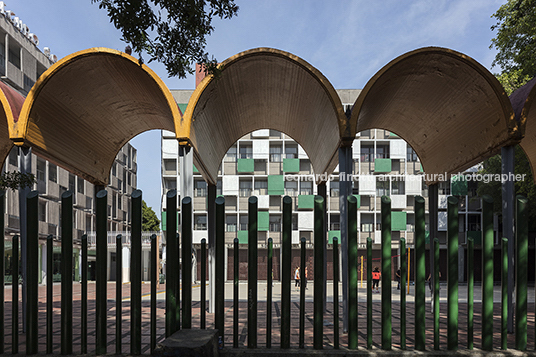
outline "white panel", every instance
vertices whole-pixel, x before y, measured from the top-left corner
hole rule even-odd
[[[269,200],[270,196],[268,195],[259,195],[258,197],[257,195],[258,201],[258,208],[261,209],[269,209]]]
[[[446,209],[447,207],[447,200],[448,196],[446,195],[438,195],[438,208],[442,209]]]
[[[335,174],[339,173],[339,165],[337,165],[333,172]]]
[[[208,242],[208,231],[206,230],[194,230],[193,232],[192,243],[195,244],[200,244],[202,239],[205,238]]]
[[[405,186],[406,194],[409,195],[422,195],[422,176],[418,175],[409,175],[405,176]]]
[[[381,231],[377,230],[374,233],[374,243],[377,244],[381,244]]]
[[[360,157],[360,140],[355,139],[353,142],[352,147],[352,156],[355,160],[356,159]]]
[[[373,175],[360,175],[359,178],[359,194],[362,195],[371,195],[375,194],[376,190],[376,177]]]
[[[406,208],[407,204],[407,200],[406,195],[391,195],[391,208],[394,209],[402,209]]]
[[[300,244],[300,232],[298,231],[292,231],[291,244]]]
[[[252,143],[253,154],[253,158],[256,159],[268,159],[269,157],[269,141],[267,140],[254,140]]]
[[[310,212],[298,212],[298,229],[301,231],[313,231],[313,226],[314,212],[312,211]]]
[[[401,140],[393,140],[389,142],[390,146],[390,158],[393,159],[406,159],[407,152],[407,145],[405,141]]]
[[[177,158],[178,156],[178,141],[175,139],[171,139],[167,140],[163,140],[162,143],[162,156],[164,159],[169,158]]]
[[[163,137],[172,138],[176,140],[176,136],[175,132],[170,131],[166,130],[162,130],[162,135]]]
[[[257,130],[252,132],[251,134],[252,138],[260,138],[269,137],[270,130],[268,129],[260,129],[262,130]]]
[[[302,145],[298,145],[298,158],[301,159],[307,159],[308,157],[305,151],[301,146]]]
[[[238,176],[233,175],[229,175],[227,176],[223,176],[222,179],[222,194],[225,196],[232,195],[236,196],[238,195],[239,183]]]
[[[441,211],[439,212],[438,213],[438,231],[446,231],[447,229],[447,212],[445,211]]]

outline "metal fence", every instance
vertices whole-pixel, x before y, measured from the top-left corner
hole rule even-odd
[[[109,242],[107,228],[107,191],[96,193],[96,290],[94,302],[96,318],[93,331],[88,331],[87,260],[88,237],[82,237],[81,322],[81,351],[73,351],[73,279],[61,279],[61,311],[60,354],[86,353],[107,354],[109,321],[107,315],[107,249]],[[183,272],[191,272],[192,226],[192,200],[188,196],[182,200],[181,242],[177,230],[177,196],[175,190],[167,193],[167,265],[165,315],[165,337],[179,330],[192,328],[192,276]],[[483,350],[507,349],[507,329],[506,280],[507,275],[506,242],[503,238],[501,267],[493,267],[493,219],[491,199],[484,196],[482,210],[483,235],[482,246],[482,261],[483,267],[481,332]],[[27,277],[24,283],[27,290],[24,339],[26,354],[38,354],[39,319],[46,315],[46,353],[54,353],[54,330],[52,324],[52,274],[47,274],[46,308],[38,305],[38,191],[32,191],[27,198]],[[292,199],[285,195],[283,201],[281,256],[282,273],[280,324],[280,345],[275,347],[272,342],[272,276],[267,273],[267,314],[265,347],[282,349],[311,347],[305,345],[305,288],[300,291],[299,333],[298,344],[291,347],[291,265]],[[415,336],[406,335],[406,294],[402,292],[400,303],[400,349],[406,349],[406,341],[411,338],[417,351],[426,351],[425,307],[425,198],[415,196]],[[131,248],[130,325],[130,355],[142,354],[142,276],[141,272],[142,236],[142,204],[141,191],[137,190],[132,193],[130,244]],[[528,244],[527,199],[518,196],[516,202],[516,262],[515,349],[523,351],[527,349],[527,282]],[[349,281],[347,346],[341,346],[338,302],[333,310],[333,348],[357,349],[359,345],[358,334],[358,309],[357,200],[352,195],[348,200],[348,257],[348,273]],[[447,350],[459,350],[459,330],[465,327],[458,324],[458,199],[449,196],[447,209],[448,221],[447,246],[448,266],[447,289]],[[222,337],[225,328],[224,295],[224,264],[225,198],[220,196],[215,199],[215,299],[214,326]],[[247,326],[257,326],[258,253],[257,248],[257,197],[250,197],[248,208],[248,283]],[[325,199],[317,195],[314,199],[314,282],[323,282],[326,243]],[[61,277],[70,277],[72,270],[73,223],[72,193],[68,191],[62,195]],[[381,200],[381,250],[382,286],[391,286],[391,201],[385,195]],[[151,261],[150,328],[149,351],[154,351],[157,341],[156,309],[157,259],[158,250],[156,235],[151,236]],[[324,297],[322,283],[316,283],[313,294],[313,349],[324,349]],[[381,289],[381,350],[392,350],[392,293],[390,289]],[[502,297],[500,322],[501,330],[500,344],[493,344],[493,268],[502,270]],[[467,349],[474,348],[473,243],[470,239],[468,259],[468,287]],[[439,350],[439,245],[436,239],[433,273],[434,279],[433,330],[435,350]],[[122,353],[122,286],[118,278],[116,289],[116,354]],[[371,349],[373,345],[372,290],[366,289],[366,329],[363,347]],[[233,347],[238,348],[238,262],[235,258],[233,301]],[[12,307],[11,330],[11,353],[19,352],[19,310],[16,302]],[[207,328],[207,318],[205,289],[201,289],[199,321],[201,329]],[[19,301],[18,277],[20,269],[13,258],[12,301]],[[372,284],[372,240],[367,239],[367,287]],[[206,240],[201,243],[201,285],[206,286]],[[258,348],[257,328],[248,328],[247,333],[247,348]],[[4,319],[4,303],[0,307],[0,324],[7,328],[0,330],[0,354],[5,352],[4,330],[8,330]],[[405,282],[407,263],[404,238],[401,238],[401,280]],[[339,253],[337,238],[333,240],[334,277],[339,276]],[[301,240],[301,266],[305,267],[305,239]],[[273,249],[269,239],[267,253],[268,265],[272,265]],[[333,284],[333,301],[339,302],[338,284]],[[14,256],[18,256],[18,237],[14,236],[13,243]],[[94,346],[88,344],[88,332],[95,336]],[[46,246],[52,256],[52,239],[51,235]],[[238,239],[234,240],[235,257],[238,257]],[[119,254],[116,261],[118,273],[122,263]],[[179,247],[182,247],[182,266],[179,266]],[[116,239],[117,251],[121,249],[122,239]],[[4,200],[0,199],[0,211],[4,211]],[[4,289],[0,289],[0,298],[4,301]],[[0,224],[5,224],[1,213]]]

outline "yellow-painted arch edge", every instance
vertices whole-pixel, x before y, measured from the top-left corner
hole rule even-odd
[[[3,90],[0,89],[1,94],[0,95],[0,102],[3,106],[7,121],[8,131],[8,132],[11,138],[12,130],[14,129],[12,129],[15,124],[13,113],[11,107],[11,105],[8,100]]]
[[[174,121],[177,122],[181,116],[177,105],[169,89],[158,75],[154,71],[144,64],[140,65],[138,60],[134,57],[118,50],[102,47],[96,47],[76,52],[64,57],[46,70],[35,83],[28,94],[21,110],[18,122],[13,124],[13,127],[9,129],[11,140],[17,145],[22,146],[26,138],[29,121],[29,115],[35,101],[40,92],[48,81],[57,73],[77,60],[94,55],[113,55],[128,60],[141,67],[143,71],[149,75],[157,84],[169,105]]]
[[[438,53],[450,56],[457,59],[473,68],[477,72],[489,83],[499,99],[504,113],[508,119],[507,123],[511,138],[512,137],[519,141],[524,135],[524,129],[525,125],[524,121],[517,125],[514,113],[507,95],[498,80],[483,66],[471,57],[457,51],[451,49],[440,47],[423,47],[403,54],[391,61],[379,70],[367,83],[355,102],[350,121],[351,128],[356,135],[358,117],[362,106],[368,94],[380,76],[401,62],[411,57],[427,53]]]
[[[221,63],[218,67],[224,71],[226,67],[246,58],[267,54],[283,58],[293,62],[307,71],[316,79],[328,94],[337,115],[341,138],[347,130],[347,122],[343,107],[339,97],[336,91],[327,78],[317,69],[306,61],[299,57],[288,52],[272,48],[261,47],[244,51],[230,57]],[[181,144],[192,143],[191,138],[191,132],[193,113],[198,102],[205,89],[214,79],[214,75],[207,75],[201,82],[194,91],[190,99],[184,115],[180,121],[176,122],[176,136]]]

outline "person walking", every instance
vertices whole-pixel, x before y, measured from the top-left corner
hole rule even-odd
[[[372,289],[374,292],[374,288],[376,288],[376,292],[379,293],[379,283],[381,275],[381,273],[378,267],[375,267],[375,268],[372,273],[372,281],[373,281],[372,285]]]
[[[307,283],[308,273],[308,269],[306,265],[305,270],[301,283],[303,288],[307,290]]]
[[[395,275],[397,283],[398,283],[397,290],[400,290],[401,284],[401,269],[399,268],[396,273]]]
[[[294,276],[295,282],[296,291],[298,291],[298,290],[300,286],[300,267],[298,266],[295,270]]]

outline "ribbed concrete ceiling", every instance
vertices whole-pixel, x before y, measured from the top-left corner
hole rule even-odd
[[[418,154],[426,174],[428,184],[435,183],[429,174],[454,173],[462,171],[496,153],[502,146],[517,142],[522,138],[522,130],[517,126],[509,100],[502,87],[493,75],[473,59],[460,53],[442,48],[429,47],[416,50],[405,54],[393,60],[379,71],[367,84],[356,101],[352,112],[351,125],[357,132],[374,128],[386,129],[400,136],[408,142]]]
[[[93,48],[69,55],[50,67],[38,80],[26,98],[19,120],[15,124],[11,138],[17,145],[29,145],[42,156],[95,184],[107,184],[111,166],[118,151],[133,137],[147,130],[156,129],[174,130],[174,118],[180,118],[178,108],[169,90],[157,75],[145,65],[140,65],[137,59],[119,51],[103,48]]]
[[[4,162],[9,153],[13,147],[13,143],[10,139],[10,132],[13,127],[14,123],[18,121],[20,112],[24,101],[24,97],[4,83],[0,81],[0,102],[2,106],[0,110],[0,162]]]
[[[188,143],[194,147],[194,163],[208,182],[215,184],[219,167],[226,152],[241,136],[258,129],[274,129],[289,135],[303,147],[310,159],[315,173],[331,173],[338,163],[338,149],[341,142],[339,123],[345,123],[345,118],[339,97],[329,81],[315,68],[303,60],[289,53],[269,48],[259,48],[237,54],[222,63],[223,70],[220,78],[207,76],[196,89],[191,97],[184,116],[176,125],[177,139],[182,143]]]
[[[536,176],[534,171],[536,167],[536,109],[533,102],[536,100],[536,77],[535,77],[525,85],[513,93],[510,98],[518,123],[525,127],[525,136],[520,144],[528,159],[532,170],[534,181],[536,184]]]

